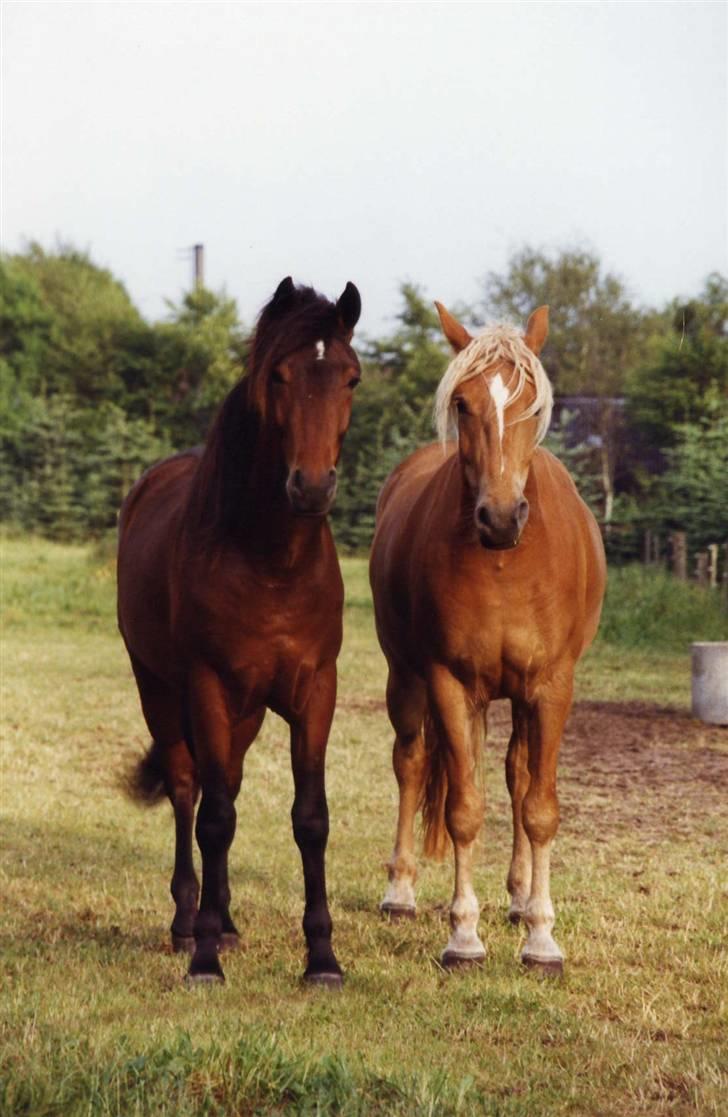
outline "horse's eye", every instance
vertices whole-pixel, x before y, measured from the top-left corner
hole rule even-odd
[[[453,401],[457,410],[458,414],[469,414],[468,408],[465,401],[462,397],[456,397]]]
[[[349,380],[347,384],[347,388],[354,390],[360,382],[361,377],[355,376]]]
[[[274,369],[271,374],[271,381],[276,384],[285,384],[286,380],[278,369]]]

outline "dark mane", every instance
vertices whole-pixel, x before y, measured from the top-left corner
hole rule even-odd
[[[271,369],[288,354],[320,339],[328,344],[335,335],[347,340],[335,305],[310,287],[293,287],[282,299],[278,291],[261,312],[248,346],[247,373],[235,385],[222,404],[212,425],[192,486],[188,508],[188,525],[204,547],[229,536],[244,515],[249,494],[249,481],[254,467],[260,431],[264,421],[267,380]]]

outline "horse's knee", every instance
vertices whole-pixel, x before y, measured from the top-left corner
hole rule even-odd
[[[555,790],[545,791],[532,783],[524,798],[522,808],[522,821],[529,839],[540,844],[547,842],[553,838],[558,828],[560,816],[558,800]]]
[[[199,845],[202,851],[229,847],[234,836],[236,821],[236,812],[232,798],[227,790],[217,789],[204,791],[196,822],[196,834]]]
[[[294,803],[292,811],[292,821],[294,837],[299,848],[315,846],[320,847],[326,845],[329,833],[329,824],[328,811],[324,803],[315,807],[308,804]]]
[[[473,787],[469,789],[463,789],[456,794],[451,787],[446,801],[445,814],[448,832],[454,843],[463,844],[468,844],[475,840],[481,827],[484,813],[484,798],[477,788]]]

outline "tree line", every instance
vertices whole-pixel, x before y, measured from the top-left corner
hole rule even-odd
[[[203,441],[217,406],[244,371],[247,334],[232,298],[200,287],[169,306],[165,321],[149,322],[142,316],[117,278],[72,246],[61,245],[50,251],[32,243],[21,253],[0,257],[0,520],[14,527],[60,539],[85,538],[113,529],[122,496],[141,471],[163,455]],[[565,461],[602,525],[612,558],[639,557],[642,532],[686,531],[693,549],[726,540],[728,527],[728,279],[712,273],[696,296],[653,309],[636,305],[619,278],[606,272],[596,254],[578,248],[549,253],[525,247],[513,256],[504,271],[485,275],[478,302],[451,309],[473,327],[504,318],[523,324],[536,305],[550,304],[550,336],[541,358],[556,390],[557,406],[548,445]],[[377,493],[390,470],[411,450],[432,439],[431,410],[434,390],[450,358],[431,299],[416,284],[404,283],[392,330],[382,337],[356,339],[364,371],[343,453],[334,523],[339,544],[353,550],[366,548],[371,538]]]

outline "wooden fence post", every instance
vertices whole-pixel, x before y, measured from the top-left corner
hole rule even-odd
[[[718,572],[719,550],[718,544],[710,544],[708,548],[709,560],[709,583],[711,588],[715,589],[718,585]]]
[[[677,531],[671,533],[670,539],[671,543],[672,573],[679,579],[685,581],[687,580],[687,541],[685,532]]]
[[[709,553],[706,551],[696,553],[696,559],[695,576],[699,585],[706,587],[709,585]]]

